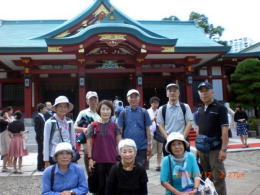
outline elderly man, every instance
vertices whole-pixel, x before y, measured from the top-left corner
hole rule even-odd
[[[144,167],[147,163],[147,156],[150,156],[152,145],[151,135],[150,132],[151,120],[147,110],[139,106],[140,100],[140,95],[137,89],[132,89],[128,91],[127,96],[127,100],[129,104],[125,109],[121,111],[118,120],[118,125],[121,130],[122,128],[122,137],[125,138],[129,138],[134,140],[137,146],[137,153],[136,160],[140,165]]]
[[[184,138],[187,139],[190,131],[191,125],[191,121],[193,120],[193,116],[191,112],[191,110],[188,104],[183,103],[179,101],[180,92],[179,87],[176,83],[171,83],[166,86],[166,94],[168,98],[168,103],[160,107],[158,112],[157,119],[158,125],[159,123],[160,130],[162,134],[165,138],[165,142],[163,148],[163,154],[167,156],[167,153],[164,148],[166,141],[168,135],[173,132],[178,132],[184,135]]]
[[[82,131],[85,135],[87,132],[87,128],[88,124],[92,122],[92,121],[96,121],[100,119],[100,117],[97,113],[97,108],[99,100],[98,97],[97,93],[94,91],[88,91],[86,95],[86,102],[89,107],[81,111],[80,111],[74,124],[74,127],[77,133],[82,133]],[[88,171],[88,160],[86,144],[84,144],[84,161],[86,170]]]
[[[198,87],[198,93],[203,104],[201,108],[199,108],[198,113],[198,121],[199,134],[196,139],[196,147],[199,151],[200,162],[203,169],[205,175],[213,180],[217,193],[221,195],[226,195],[225,170],[223,161],[225,160],[227,155],[228,135],[228,127],[229,127],[227,111],[226,107],[214,99],[214,94],[213,89],[211,84],[207,82],[201,82]],[[208,142],[204,142],[205,138]]]

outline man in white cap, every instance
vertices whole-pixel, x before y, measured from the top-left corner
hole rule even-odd
[[[174,132],[178,132],[184,135],[184,138],[187,139],[190,131],[191,125],[191,121],[193,120],[193,116],[190,108],[188,104],[185,104],[179,101],[180,91],[179,92],[179,87],[176,83],[171,83],[166,86],[166,94],[168,98],[168,103],[160,107],[158,113],[157,117],[157,121],[159,125],[160,130],[163,136],[167,139],[167,137],[170,133]],[[164,147],[163,146],[163,151],[164,155],[167,155],[167,153],[164,149]],[[166,139],[164,144],[165,145],[166,143]]]
[[[74,124],[74,127],[77,133],[82,133],[82,131],[85,135],[87,132],[87,127],[89,124],[90,123],[94,121],[100,120],[100,117],[97,112],[97,108],[99,100],[98,97],[97,93],[94,91],[88,91],[86,95],[86,102],[89,107],[79,112],[79,113]],[[83,153],[84,151],[84,161],[86,169],[87,171],[88,169],[88,160],[87,153],[86,144],[83,144],[84,148]]]
[[[71,145],[75,147],[75,132],[73,126],[73,121],[69,118],[65,117],[67,116],[65,115],[73,110],[73,104],[71,104],[66,96],[60,96],[55,99],[55,102],[52,108],[55,112],[54,116],[49,119],[45,122],[44,131],[44,151],[43,149],[45,168],[46,168],[52,164],[56,163],[53,160],[54,155],[56,146],[60,143],[63,142],[67,142],[71,144]]]
[[[137,153],[136,160],[140,165],[144,167],[147,163],[147,155],[150,156],[152,147],[151,145],[152,143],[150,131],[151,121],[150,117],[147,111],[143,108],[139,106],[140,100],[140,95],[137,89],[132,89],[128,91],[127,96],[127,100],[129,104],[129,106],[125,107],[125,109],[121,111],[118,120],[118,125],[122,130],[122,137],[125,138],[129,138],[134,140],[137,146]]]

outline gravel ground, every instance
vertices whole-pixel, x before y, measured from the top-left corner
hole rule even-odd
[[[252,185],[252,182],[258,182],[259,184],[259,180],[254,177],[259,177],[260,169],[260,150],[257,151],[250,151],[244,152],[228,153],[228,158],[226,161],[226,165],[227,171],[241,171],[245,173],[250,173],[246,177],[245,184],[243,185],[247,186]],[[24,176],[16,176],[0,177],[0,195],[40,195],[41,189],[41,176]],[[242,180],[239,180],[235,178],[227,178],[227,186],[232,186],[232,190],[229,190],[230,194],[237,194],[233,189],[238,188],[243,184]],[[254,185],[251,192],[242,193],[237,193],[242,195],[253,194],[258,194],[256,193],[252,193],[255,189],[255,185]],[[154,171],[149,171],[149,176],[154,175],[159,175]],[[164,194],[162,193],[154,193],[152,192],[148,194]],[[82,164],[82,158],[81,160],[79,164]],[[150,184],[150,186],[154,184]]]

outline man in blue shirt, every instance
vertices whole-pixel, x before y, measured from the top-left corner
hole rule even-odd
[[[151,155],[151,144],[152,144],[150,131],[150,127],[152,123],[148,113],[145,109],[139,106],[140,100],[140,95],[137,89],[132,89],[128,91],[127,96],[127,100],[129,104],[122,112],[121,110],[118,120],[118,125],[121,130],[122,130],[122,137],[125,138],[129,138],[134,140],[137,146],[137,151],[136,162],[145,167],[145,166],[147,162],[147,155]]]

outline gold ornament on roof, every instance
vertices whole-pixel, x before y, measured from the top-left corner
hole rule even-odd
[[[62,47],[60,46],[52,46],[48,47],[48,52],[51,53],[61,53],[62,51]]]
[[[84,48],[82,44],[81,45],[80,43],[78,52],[80,53],[84,53],[85,52]]]
[[[86,27],[88,22],[88,20],[83,20],[85,21],[82,21],[81,25],[82,23],[82,26]]]
[[[100,38],[99,40],[103,41],[103,40],[118,41],[120,40],[123,41],[127,39],[125,37],[128,35],[122,34],[100,34],[100,36],[99,34]]]
[[[163,46],[162,48],[161,46],[162,50],[161,52],[167,53],[171,53],[175,51],[175,47],[171,46]]]
[[[71,33],[67,30],[68,31],[65,31],[55,36],[55,38],[62,38],[70,34]]]
[[[102,13],[105,13],[106,16],[109,12],[109,11],[102,3],[97,10],[92,14],[95,16],[97,16]]]

